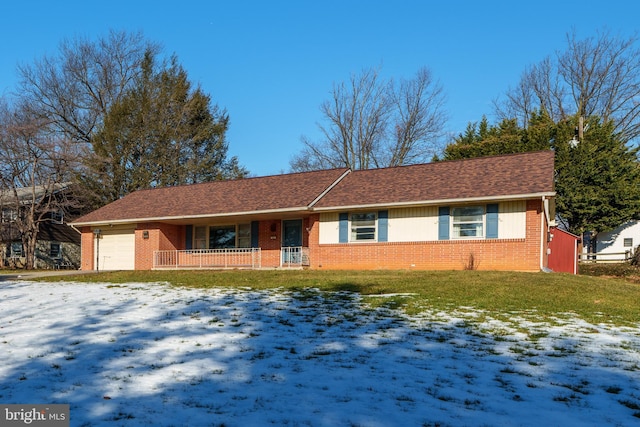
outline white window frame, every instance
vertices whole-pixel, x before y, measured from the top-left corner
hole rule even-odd
[[[192,235],[193,249],[210,249],[211,240],[210,237],[212,228],[226,228],[235,227],[235,239],[234,248],[251,248],[251,223],[237,223],[235,224],[197,225],[193,227]]]
[[[467,206],[462,206],[452,207],[451,210],[450,233],[451,239],[459,240],[472,239],[484,239],[486,235],[486,206],[482,205],[471,205]],[[478,209],[482,212],[479,215],[482,220],[459,219],[464,216],[472,216],[468,214],[464,215],[460,214],[456,216],[456,210],[462,211],[463,210],[470,210],[472,209]],[[461,226],[467,225],[471,225],[473,224],[480,225],[481,227],[479,235],[467,236],[469,235],[461,235]],[[455,220],[457,216],[459,220]]]
[[[366,212],[355,212],[349,214],[349,242],[356,243],[364,243],[377,242],[378,236],[378,213],[373,211]],[[371,234],[365,230],[373,227],[373,238],[357,239],[358,233],[360,231],[364,234]],[[371,221],[371,219],[353,219],[357,216],[366,216],[369,215],[373,215],[373,225],[365,223]],[[362,222],[366,222],[363,224],[358,224]]]
[[[624,238],[623,241],[623,247],[633,247],[633,238]]]

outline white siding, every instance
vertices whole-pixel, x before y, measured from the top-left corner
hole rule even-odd
[[[339,243],[339,213],[320,213],[319,236],[319,244],[332,244]]]
[[[389,210],[388,241],[394,242],[429,241],[438,240],[438,207],[418,207],[416,208],[411,208],[393,209]]]
[[[427,207],[420,207],[389,209],[388,232],[388,242],[434,241],[438,240],[438,206],[429,206]],[[498,235],[500,239],[526,238],[526,201],[512,201],[510,202],[500,202],[499,207],[499,216]],[[319,239],[319,244],[330,244],[339,243],[339,213],[324,213],[320,214]]]
[[[498,226],[498,236],[502,239],[507,239],[526,238],[526,201],[512,201],[510,202],[500,202],[498,210],[499,223]]]
[[[631,250],[633,251],[640,243],[640,221],[630,221],[615,229],[609,232],[603,232],[597,234],[596,253],[622,253]],[[631,239],[632,247],[624,247],[624,238]],[[623,258],[623,254],[616,257],[619,259]]]

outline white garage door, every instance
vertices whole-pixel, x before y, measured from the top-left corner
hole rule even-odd
[[[102,237],[99,242],[99,253],[98,257],[100,270],[133,270],[135,267],[135,236],[134,229],[102,229]]]

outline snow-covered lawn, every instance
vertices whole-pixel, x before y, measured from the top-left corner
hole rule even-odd
[[[239,426],[262,425],[289,426],[459,426],[498,425],[503,426],[640,425],[640,329],[588,324],[578,319],[534,322],[531,315],[513,314],[510,322],[500,322],[471,309],[454,312],[428,312],[411,317],[386,309],[368,309],[355,294],[338,293],[231,290],[200,290],[171,288],[163,284],[104,284],[0,282],[0,403],[69,403],[72,426],[128,425],[181,426]]]

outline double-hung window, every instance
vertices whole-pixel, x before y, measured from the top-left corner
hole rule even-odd
[[[452,225],[452,238],[479,238],[484,237],[484,207],[478,206],[471,206],[469,207],[456,207],[451,209]]]
[[[251,226],[250,222],[245,224],[238,224],[237,229],[237,248],[251,248]]]
[[[194,248],[197,249],[206,249],[207,247],[207,239],[206,233],[207,227],[205,226],[196,226],[194,229]]]
[[[49,257],[53,259],[56,259],[61,257],[61,244],[56,242],[52,242],[50,243],[49,252]]]
[[[351,214],[351,241],[376,241],[376,212],[368,212],[366,213],[355,213]]]

